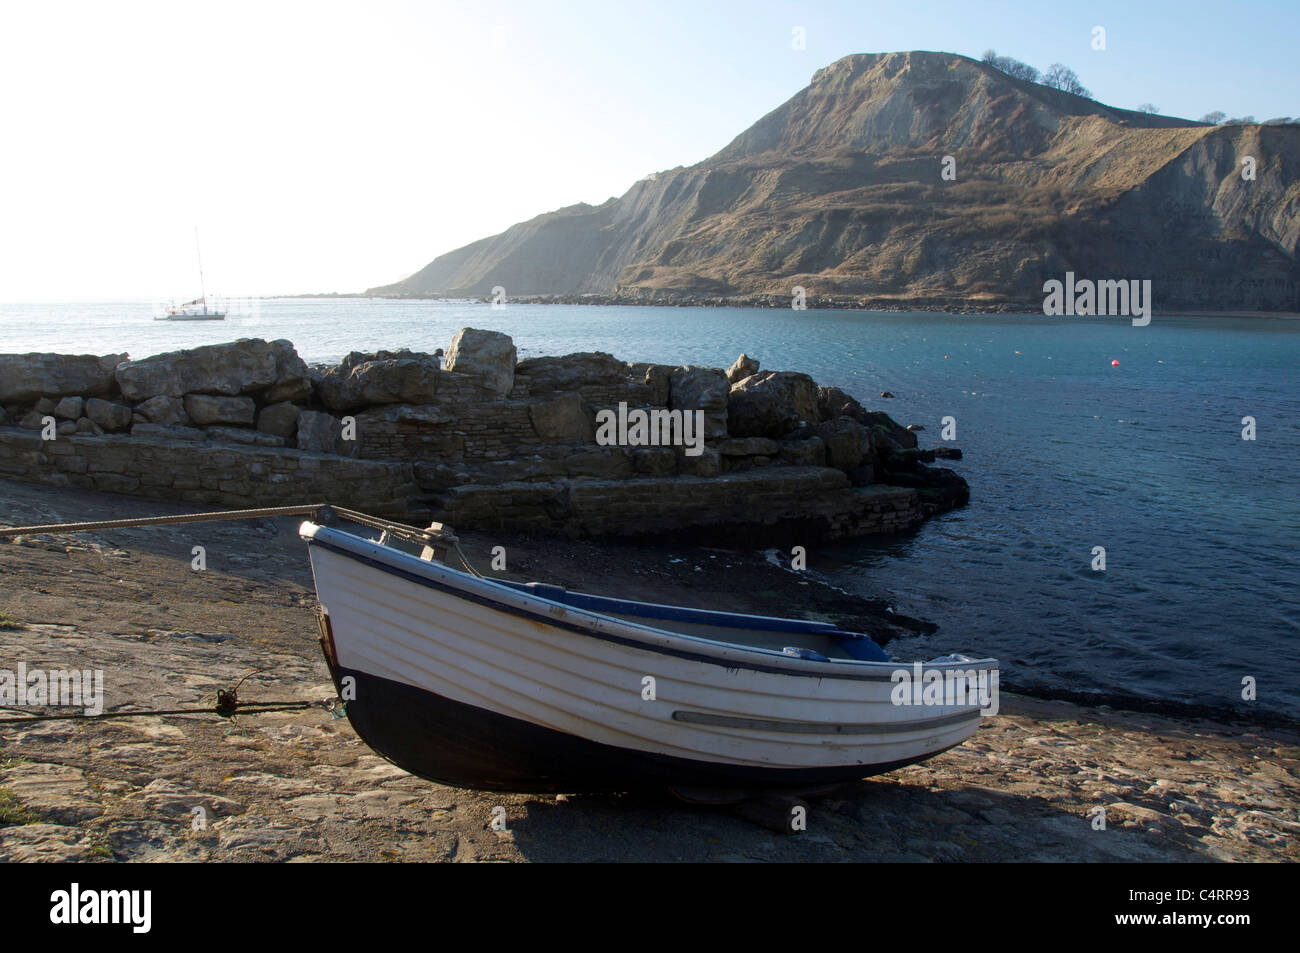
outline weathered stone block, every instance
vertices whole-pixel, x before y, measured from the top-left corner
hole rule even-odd
[[[734,457],[758,455],[774,456],[780,451],[780,444],[776,441],[768,438],[758,437],[749,437],[745,438],[733,438],[720,441],[716,444],[716,448],[724,457]]]
[[[669,476],[675,473],[677,468],[677,454],[673,448],[662,447],[656,448],[652,447],[636,449],[632,451],[633,468],[637,474],[653,476]]]
[[[525,359],[516,366],[515,373],[528,387],[533,396],[554,393],[582,392],[588,388],[603,389],[614,388],[625,382],[629,374],[628,365],[609,354],[602,352],[585,352],[559,356],[549,356]]]
[[[687,456],[681,448],[677,448],[677,469],[680,474],[685,475],[703,477],[711,477],[719,475],[722,471],[722,457],[716,449],[706,447],[699,456]]]
[[[310,371],[289,340],[279,339],[269,343],[275,357],[276,366],[275,381],[263,394],[262,399],[268,404],[309,400],[313,392]]]
[[[591,477],[601,479],[611,479],[629,476],[632,472],[632,465],[628,452],[622,448],[595,448],[568,456],[564,461],[565,472],[572,477]]]
[[[123,430],[130,426],[132,419],[132,409],[125,405],[96,398],[91,398],[85,402],[85,415],[105,431],[114,431]]]
[[[333,454],[338,453],[340,447],[342,427],[340,420],[332,415],[311,411],[301,411],[297,421],[297,448],[307,452]]]
[[[199,441],[205,439],[204,431],[195,428],[180,426],[165,426],[153,423],[137,424],[132,425],[130,433],[134,437],[149,437],[159,439],[193,441]]]
[[[250,429],[215,426],[206,429],[206,434],[209,439],[227,443],[271,447],[282,447],[285,443],[284,438],[272,434]]]
[[[572,393],[529,405],[529,416],[534,430],[538,437],[548,442],[571,443],[592,443],[595,438],[595,412],[578,393]]]
[[[334,411],[346,411],[379,404],[400,403],[422,404],[434,402],[438,392],[440,372],[438,359],[431,354],[402,350],[395,352],[380,351],[372,354],[352,352],[338,365],[326,369],[314,386],[325,406]]]
[[[249,397],[226,397],[203,394],[186,394],[184,400],[186,412],[194,424],[202,426],[216,424],[234,424],[253,425],[256,413],[256,403]]]
[[[634,387],[628,397],[629,404],[636,402],[643,405],[666,407],[669,401],[672,372],[678,368],[668,365],[636,362],[627,365],[631,380],[641,386]]]
[[[803,423],[816,423],[819,419],[817,386],[810,376],[801,373],[768,371],[748,376],[731,387],[728,403],[728,426],[732,436],[763,436],[780,439]]]
[[[901,426],[886,413],[878,411],[864,411],[865,418],[862,422],[871,429],[881,428],[888,435],[891,449],[899,448],[908,449],[917,447],[917,438],[915,433]]]
[[[872,454],[872,434],[866,427],[849,417],[838,417],[818,425],[818,435],[825,444],[827,455],[827,461],[830,465],[847,472],[859,466]]]
[[[856,420],[860,423],[869,424],[866,409],[854,398],[837,386],[823,386],[818,388],[818,409],[820,422],[842,417],[848,417]]]
[[[807,439],[781,441],[778,456],[781,461],[788,464],[798,466],[823,466],[826,462],[826,447],[820,437],[814,436]]]
[[[78,396],[63,397],[56,405],[53,410],[54,415],[60,419],[77,420],[83,413],[84,398]]]
[[[723,371],[716,368],[692,366],[683,366],[673,371],[670,380],[669,407],[675,409],[704,411],[704,437],[715,438],[725,436],[728,431],[728,411],[729,385]]]
[[[749,357],[746,353],[741,353],[736,360],[726,371],[726,377],[729,384],[733,384],[749,376],[758,373],[760,365],[758,361]]]
[[[513,387],[517,354],[512,339],[504,333],[463,327],[456,333],[447,352],[445,371],[477,377],[489,392],[502,396],[509,394]]]
[[[126,358],[125,354],[101,356],[87,355],[65,355],[46,353],[0,354],[0,402],[30,402],[44,395],[100,396],[110,393],[114,385],[114,369],[118,363]]]
[[[266,341],[259,339],[242,339],[231,343],[204,346],[152,356],[138,361],[125,361],[116,367],[116,378],[124,396],[131,401],[140,401],[159,395],[178,397],[189,394],[237,395],[267,388],[277,381],[277,351]]]
[[[190,420],[184,409],[184,402],[182,398],[166,396],[157,396],[144,401],[136,405],[134,411],[144,417],[150,422],[164,426],[189,426]]]
[[[258,430],[285,439],[291,439],[296,433],[300,408],[291,402],[285,401],[266,406],[258,413],[256,426]]]

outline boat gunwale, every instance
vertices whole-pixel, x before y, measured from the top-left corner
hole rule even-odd
[[[918,663],[924,671],[999,670],[997,659],[931,662],[870,661],[855,659],[810,660],[761,647],[720,641],[626,621],[613,616],[561,603],[514,587],[505,581],[474,576],[346,532],[304,521],[298,531],[310,546],[317,546],[427,587],[548,626],[621,645],[715,665],[788,676],[893,682],[896,671],[914,672]],[[811,629],[816,634],[829,634],[838,630],[828,624],[788,620],[800,626],[826,625],[827,629]],[[772,621],[785,621],[774,617],[719,613],[723,617]],[[679,608],[650,603],[628,603],[665,609]],[[556,618],[553,609],[563,610],[564,618]],[[401,563],[411,564],[422,571],[416,572]],[[707,613],[711,610],[687,610],[693,613]]]

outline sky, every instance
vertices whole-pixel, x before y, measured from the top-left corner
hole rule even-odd
[[[677,2],[475,0],[461,3],[371,0],[364,2],[81,2],[0,0],[0,301],[164,300],[197,296],[195,229],[201,238],[207,292],[229,296],[358,291],[404,278],[438,255],[543,212],[582,201],[599,204],[649,173],[703,160],[807,84],[815,71],[847,53],[937,49],[979,58],[988,47],[1043,69],[1058,61],[1072,67],[1099,101],[1126,108],[1153,102],[1163,114],[1197,118],[1213,110],[1261,119],[1300,114],[1300,73],[1294,65],[1300,6],[1298,2],[957,2]],[[1105,27],[1106,49],[1092,49],[1095,26]]]

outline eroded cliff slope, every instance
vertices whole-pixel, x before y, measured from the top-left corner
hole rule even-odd
[[[1157,308],[1300,310],[1300,125],[1217,126],[1123,110],[1008,76],[983,63],[945,52],[849,55],[815,74],[812,83],[704,162],[650,176],[598,207],[582,204],[550,212],[438,258],[403,282],[369,290],[372,295],[486,295],[498,284],[517,296],[600,294],[628,300],[690,300],[708,296],[789,295],[794,284],[807,287],[809,296],[875,305],[1040,306],[1043,281],[1068,271],[1097,278],[1150,278]],[[945,155],[955,162],[955,180],[941,177]],[[1242,159],[1254,158],[1254,180],[1242,178]]]

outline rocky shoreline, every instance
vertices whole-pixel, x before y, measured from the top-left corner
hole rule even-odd
[[[511,296],[510,301],[525,304],[698,307],[719,308],[790,309],[793,300],[791,294],[751,294],[717,295],[686,293],[656,289],[651,291],[621,290],[613,294],[523,295]],[[855,310],[889,312],[934,312],[958,314],[1017,314],[1042,312],[1042,300],[976,300],[946,296],[926,299],[914,298],[903,299],[843,294],[808,294],[804,302],[807,309],[826,310]],[[383,295],[404,300],[421,300],[422,296]],[[482,303],[492,303],[490,296],[476,299]]]
[[[836,387],[821,387],[805,373],[767,370],[743,353],[729,369],[627,362],[601,352],[518,359],[514,342],[503,333],[463,328],[446,351],[352,353],[337,365],[307,367],[289,341],[248,339],[145,357],[42,354],[0,355],[0,474],[47,484],[242,508],[328,501],[381,515],[508,531],[547,531],[578,537],[646,535],[680,532],[805,541],[898,532],[968,501],[969,487],[955,471],[930,464],[961,457],[956,447],[921,449],[915,433]],[[634,427],[607,427],[614,417],[639,419]]]
[[[805,300],[809,309],[904,313],[936,313],[970,315],[1002,314],[1015,315],[1039,315],[1043,313],[1041,299],[1025,299],[994,302],[961,298],[909,299],[876,298],[851,295],[817,294]],[[708,307],[771,309],[790,309],[793,296],[773,294],[747,295],[702,295],[657,291],[652,294],[639,293],[518,295],[508,299],[516,303],[554,305]],[[274,296],[269,299],[374,299],[412,301],[471,301],[481,304],[491,304],[493,299],[487,296],[467,297],[455,295],[342,293],[340,292]],[[1300,313],[1293,310],[1261,310],[1208,308],[1193,310],[1178,308],[1152,312],[1167,317],[1206,317],[1300,318]]]
[[[368,751],[344,720],[320,708],[237,718],[189,715],[81,722],[0,723],[0,860],[165,860],[722,861],[1294,861],[1300,858],[1300,734],[1291,729],[1250,727],[1029,699],[1003,692],[1002,709],[969,742],[926,763],[838,789],[810,802],[807,832],[788,838],[747,820],[743,809],[694,807],[651,795],[559,797],[487,794],[449,788],[408,776]],[[326,699],[333,691],[316,640],[309,564],[292,520],[262,520],[31,538],[0,547],[0,617],[5,663],[102,668],[106,711],[196,706],[245,677],[240,699]],[[842,620],[882,640],[926,625],[795,575],[744,550],[463,533],[469,558],[486,570],[492,545],[506,545],[510,579],[544,579],[586,591],[720,608]],[[0,480],[0,521],[11,525],[184,512],[185,505]],[[189,554],[196,542],[207,547],[207,570],[194,573]],[[506,830],[491,830],[492,810],[505,807]],[[1096,808],[1105,808],[1106,829],[1095,829]]]

